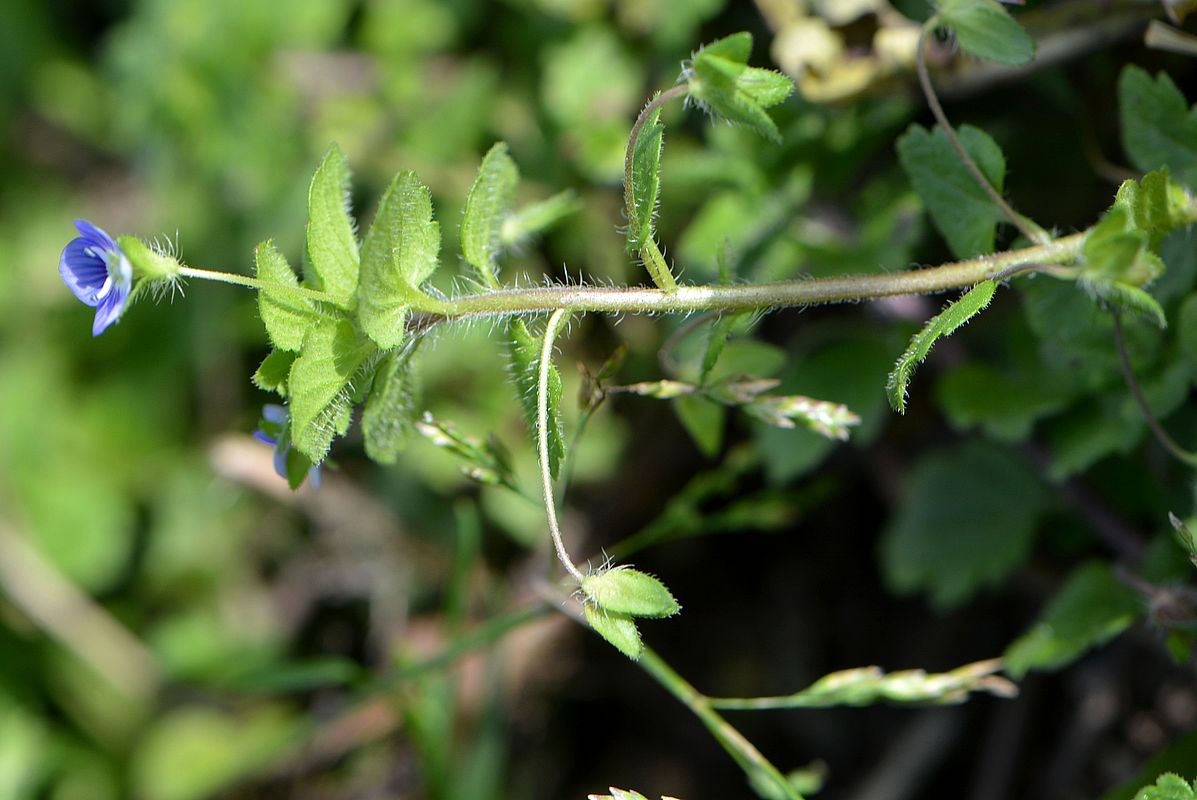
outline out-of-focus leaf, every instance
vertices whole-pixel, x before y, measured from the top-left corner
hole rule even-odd
[[[567,217],[579,211],[583,205],[573,190],[564,190],[544,200],[532,203],[517,209],[504,218],[500,232],[500,242],[503,247],[516,246],[542,233]]]
[[[1092,561],[1074,571],[1044,611],[1039,621],[1007,649],[1004,655],[1007,672],[1018,679],[1031,670],[1055,670],[1070,663],[1090,649],[1105,643],[1126,629],[1144,610],[1138,594],[1115,578],[1106,564]]]
[[[900,593],[926,592],[934,606],[944,609],[960,606],[984,586],[997,584],[1026,557],[1033,540],[1036,523],[1047,497],[1028,464],[1004,449],[980,443],[972,443],[930,455],[915,465],[907,483],[905,493],[883,534],[880,552],[882,569],[888,584]]]
[[[993,252],[996,224],[1005,220],[1004,215],[956,154],[942,129],[936,127],[932,132],[913,124],[897,142],[899,160],[915,189],[930,213],[933,221],[957,258],[968,258]],[[963,147],[999,195],[1003,190],[1006,163],[1001,149],[989,135],[975,127],[964,125],[957,132]]]
[[[974,56],[1006,65],[1021,65],[1030,62],[1035,53],[1035,42],[996,0],[939,0],[937,17],[955,31],[958,42],[964,50]]]
[[[1139,66],[1127,65],[1119,77],[1118,93],[1123,145],[1133,164],[1143,170],[1154,170],[1165,166],[1177,180],[1191,190],[1197,190],[1197,108],[1189,107],[1184,97],[1168,75],[1162,72],[1154,79]]]
[[[727,411],[725,407],[705,397],[694,395],[680,395],[673,402],[673,409],[679,420],[701,453],[708,458],[713,458],[718,454],[722,446],[726,424]]]

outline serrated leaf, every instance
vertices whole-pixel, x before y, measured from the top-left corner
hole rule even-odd
[[[351,418],[351,381],[375,350],[374,345],[359,334],[349,320],[330,321],[312,327],[305,338],[300,354],[293,364],[288,380],[290,395],[291,429],[294,446],[314,463],[320,463],[326,455],[332,440],[347,431]]]
[[[479,172],[466,198],[461,230],[461,246],[466,262],[473,266],[487,287],[498,286],[496,274],[502,243],[501,233],[504,221],[511,209],[519,179],[518,168],[510,156],[505,142],[496,142],[483,159]]]
[[[687,74],[689,95],[711,112],[733,123],[748,127],[764,137],[777,142],[781,141],[780,131],[764,109],[783,101],[792,91],[793,85],[789,78],[779,73],[747,66],[746,62],[751,50],[752,38],[749,33],[738,33],[706,46],[693,55],[691,68]]]
[[[307,252],[307,267],[305,281],[309,288],[325,291],[334,297],[337,304],[346,308],[351,307],[355,299],[359,273],[359,254],[354,222],[350,214],[350,173],[347,158],[335,143],[330,147],[310,184],[308,200],[308,216],[306,240]]]
[[[983,586],[997,584],[1028,555],[1034,536],[1035,524],[1047,498],[1031,467],[1008,450],[991,444],[971,443],[926,457],[913,468],[903,496],[882,537],[879,559],[888,585],[899,593],[927,592],[935,607],[946,610],[961,605]]]
[[[258,245],[255,251],[256,278],[263,284],[258,294],[259,311],[272,345],[281,350],[298,351],[309,328],[322,316],[312,301],[286,290],[299,288],[298,280],[284,256],[277,250],[270,239]]]
[[[941,128],[936,127],[932,133],[918,125],[912,125],[896,144],[900,163],[953,253],[960,258],[968,258],[993,252],[996,224],[1006,218],[960,159]],[[964,124],[957,132],[963,146],[992,186],[1000,194],[1003,190],[1006,161],[998,144],[982,130]]]
[[[1174,178],[1191,190],[1197,190],[1197,107],[1189,107],[1185,98],[1167,74],[1160,72],[1154,80],[1140,67],[1128,64],[1119,77],[1118,93],[1123,146],[1134,165],[1144,171],[1167,167]]]
[[[664,126],[660,122],[660,107],[653,112],[640,130],[634,146],[631,173],[631,189],[632,205],[629,209],[629,218],[626,249],[629,254],[636,254],[654,237],[653,225],[660,193],[660,160],[663,147]]]
[[[516,210],[505,218],[501,227],[500,239],[502,247],[510,247],[518,245],[554,226],[565,218],[581,210],[584,205],[573,190],[564,190],[544,200],[529,204]]]
[[[584,615],[593,630],[623,654],[635,661],[639,659],[643,651],[643,645],[634,619],[628,616],[605,611],[592,605],[583,605]]]
[[[254,385],[263,390],[275,392],[285,398],[287,394],[287,381],[289,373],[294,361],[297,357],[297,353],[284,350],[276,349],[266,356],[252,378]]]
[[[1146,174],[1141,181],[1127,180],[1118,189],[1114,205],[1125,209],[1134,228],[1146,232],[1149,237],[1149,247],[1157,253],[1161,244],[1168,235],[1187,222],[1183,209],[1189,202],[1182,188],[1170,180],[1167,169],[1158,169]]]
[[[905,412],[907,388],[915,369],[926,357],[937,340],[951,334],[989,305],[997,285],[990,279],[979,283],[926,323],[923,329],[913,337],[906,351],[900,356],[887,380],[886,391],[891,407],[900,414]]]
[[[416,405],[417,387],[412,362],[413,350],[389,353],[375,372],[373,383],[362,414],[362,428],[366,453],[375,462],[392,465],[408,444],[418,418]]]
[[[1134,796],[1134,800],[1197,800],[1197,781],[1192,785],[1175,773],[1166,773],[1159,776],[1154,785],[1140,789]]]
[[[1008,65],[1022,65],[1031,61],[1035,53],[1035,42],[996,0],[940,0],[938,18],[945,24],[952,28],[962,49],[976,57]]]
[[[393,348],[403,341],[407,316],[411,305],[424,297],[419,287],[437,269],[440,244],[439,226],[434,220],[430,192],[411,170],[404,170],[397,175],[382,198],[377,215],[366,237],[362,250],[361,282],[358,288],[360,322],[365,333],[383,350]]]
[[[1004,656],[1007,673],[1018,679],[1031,670],[1055,670],[1070,663],[1090,649],[1105,643],[1126,629],[1144,609],[1136,591],[1116,579],[1105,563],[1091,562],[1074,571],[1044,611],[1039,621],[1007,649]]]
[[[581,590],[604,611],[636,617],[663,618],[672,616],[680,612],[680,606],[665,585],[655,577],[626,566],[601,570],[586,576],[581,583]]]
[[[541,343],[533,337],[522,320],[516,319],[510,322],[508,328],[508,346],[511,368],[511,375],[522,404],[526,423],[534,436],[538,435],[537,415],[537,400],[538,372],[541,354]],[[549,366],[548,428],[548,456],[550,473],[555,479],[564,453],[564,448],[559,409],[563,385],[556,365]]]

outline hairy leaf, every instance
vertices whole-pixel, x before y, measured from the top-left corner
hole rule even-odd
[[[1054,670],[1071,663],[1087,651],[1108,641],[1126,629],[1144,611],[1138,593],[1116,579],[1105,563],[1091,562],[1075,570],[1049,604],[1038,622],[1007,649],[1004,656],[1007,672],[1018,679],[1031,670]]]
[[[276,392],[284,398],[288,395],[287,384],[287,379],[293,363],[297,356],[297,352],[276,349],[266,356],[252,378],[254,385],[263,390]]]
[[[1156,299],[1143,290],[1136,287],[1120,283],[1109,284],[1094,284],[1090,286],[1101,301],[1109,306],[1134,313],[1157,325],[1161,330],[1167,327],[1166,314]]]
[[[1035,43],[1022,27],[1016,22],[996,0],[939,0],[938,18],[954,30],[958,41],[962,49],[974,56],[1006,65],[1021,65],[1031,61],[1035,53]]]
[[[501,230],[513,203],[519,179],[517,166],[510,156],[505,142],[498,142],[493,145],[484,158],[476,178],[466,198],[461,230],[461,246],[466,262],[473,266],[486,285],[495,288],[498,284],[496,272],[502,245]]]
[[[916,465],[906,485],[906,491],[882,537],[880,556],[883,572],[890,587],[900,593],[927,592],[933,605],[943,610],[959,606],[983,586],[998,583],[1026,557],[1032,543],[1037,519],[1047,498],[1030,465],[1003,448],[977,442],[928,456]]]
[[[636,617],[664,618],[677,614],[681,608],[667,587],[657,578],[626,566],[604,569],[586,576],[581,583],[581,589],[594,603],[605,611]]]
[[[408,311],[412,303],[421,297],[420,286],[436,270],[440,245],[439,227],[433,218],[430,192],[412,171],[404,170],[395,177],[381,200],[378,212],[363,244],[361,282],[358,290],[360,305],[359,315],[363,330],[381,348],[390,349],[403,342]]]
[[[1197,107],[1189,107],[1184,97],[1168,75],[1160,72],[1154,80],[1140,67],[1128,64],[1119,77],[1118,92],[1123,145],[1134,166],[1146,171],[1166,167],[1177,180],[1191,190],[1197,190]]]
[[[354,222],[349,209],[350,175],[347,158],[337,145],[332,144],[314,176],[309,189],[307,235],[307,268],[304,282],[311,288],[322,290],[333,296],[338,305],[349,308],[355,300],[359,270],[359,254]]]
[[[631,172],[631,188],[632,206],[628,210],[629,214],[626,249],[629,254],[636,254],[654,237],[653,225],[660,193],[660,162],[663,146],[664,126],[660,121],[660,107],[653,112],[640,130],[634,145]]]
[[[936,127],[932,132],[913,124],[896,143],[899,159],[913,186],[930,213],[933,221],[955,255],[961,259],[994,252],[996,223],[1006,218],[959,158],[942,129]],[[957,132],[962,145],[997,192],[1003,192],[1005,169],[1004,155],[996,142],[983,131],[965,124]]]
[[[270,239],[258,245],[255,251],[256,276],[263,285],[258,294],[259,313],[272,343],[279,350],[298,351],[309,328],[322,317],[313,301],[286,290],[299,288],[298,279],[285,258],[275,247]]]
[[[634,619],[627,615],[610,612],[586,603],[583,607],[584,614],[591,627],[605,640],[634,661],[639,659],[643,651],[643,645]]]
[[[407,446],[418,418],[416,403],[417,388],[412,362],[413,350],[406,350],[389,353],[376,370],[371,390],[365,404],[362,416],[362,427],[366,453],[374,461],[384,464],[395,463],[399,455]]]
[[[905,413],[906,396],[908,385],[915,369],[926,357],[937,340],[952,333],[989,305],[997,286],[991,279],[979,283],[926,323],[923,329],[913,337],[907,349],[899,358],[887,381],[886,390],[891,406],[900,413]]]
[[[292,366],[288,380],[290,403],[292,440],[296,448],[314,463],[320,463],[324,458],[334,437],[345,434],[351,420],[351,382],[375,350],[374,345],[361,336],[348,320],[330,321],[312,327],[305,338],[302,350]]]
[[[522,403],[526,422],[533,433],[537,436],[537,400],[538,372],[541,354],[541,342],[534,338],[523,321],[515,318],[508,326],[508,347],[511,365],[511,374]],[[564,453],[563,437],[559,411],[562,388],[560,375],[555,365],[549,366],[548,426],[548,456],[550,472],[555,479]]]
[[[750,34],[742,32],[725,38],[704,47],[694,54],[691,68],[687,75],[689,95],[712,113],[722,117],[732,123],[748,127],[764,137],[777,142],[781,141],[780,131],[764,109],[782,102],[793,90],[793,83],[788,77],[776,72],[747,66],[746,61],[751,51],[752,39]]]
[[[1189,222],[1184,211],[1189,203],[1184,189],[1170,179],[1167,169],[1157,169],[1145,175],[1139,183],[1129,179],[1121,185],[1116,195],[1115,206],[1124,208],[1128,212],[1130,222],[1134,228],[1146,232],[1150,238],[1149,245],[1153,252],[1158,252],[1163,240],[1171,233]]]

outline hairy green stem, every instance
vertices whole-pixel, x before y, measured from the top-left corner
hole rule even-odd
[[[199,269],[182,266],[178,270],[181,276],[218,282],[260,290],[267,287],[272,291],[297,297],[325,302],[337,302],[333,296],[323,292],[301,287],[286,286],[279,284],[267,284],[255,278],[231,273]]]
[[[998,278],[1013,268],[1031,264],[1051,266],[1069,263],[1078,257],[1088,230],[1044,244],[929,268],[896,273],[855,275],[760,284],[681,286],[674,292],[648,288],[621,288],[570,286],[502,290],[442,301],[413,309],[439,319],[416,320],[425,323],[482,316],[506,316],[558,311],[612,313],[688,313],[708,311],[734,311],[793,307],[854,301],[901,295],[927,294],[970,287],[984,280]]]
[[[555,339],[570,313],[568,309],[558,309],[550,317],[546,326],[538,369],[537,400],[537,442],[542,481],[543,498],[549,527],[558,559],[570,575],[580,583],[584,580],[582,573],[574,564],[565,547],[557,517],[552,474],[550,469],[548,452],[549,380]]]
[[[776,796],[784,797],[788,800],[802,800],[801,796],[774,765],[749,741],[711,706],[710,700],[685,680],[651,649],[645,646],[637,664],[695,714],[720,744],[732,757],[750,778],[755,787],[766,781],[771,784]]]
[[[1014,210],[995,189],[966,150],[947,118],[934,90],[926,64],[925,46],[928,35],[943,22],[937,17],[932,17],[923,27],[916,46],[916,69],[920,84],[931,112],[960,160],[983,190],[1009,221],[1019,229],[1029,241],[1039,244],[1045,244],[1051,240],[1050,235],[1033,221]]]

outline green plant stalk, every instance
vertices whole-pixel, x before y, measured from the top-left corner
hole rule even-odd
[[[1053,266],[1073,262],[1080,254],[1088,229],[1044,244],[928,268],[888,274],[852,275],[761,284],[682,286],[670,293],[660,289],[569,286],[501,290],[446,300],[423,297],[413,311],[440,318],[423,320],[424,324],[483,316],[522,315],[555,311],[613,313],[682,313],[771,309],[855,301],[893,296],[925,294],[968,288],[986,279],[1000,279],[1012,269],[1029,265]],[[1027,272],[1039,270],[1039,266],[1027,268]]]
[[[183,266],[179,266],[179,276],[218,282],[260,290],[268,287],[271,291],[300,298],[332,303],[336,303],[336,298],[327,293],[301,287],[295,287],[276,284],[267,284],[255,278],[226,272],[199,269]]]
[[[1009,221],[1019,229],[1027,239],[1038,244],[1045,244],[1051,241],[1050,234],[1032,220],[1014,210],[995,189],[966,150],[946,116],[936,94],[927,69],[925,51],[926,39],[931,32],[944,24],[938,16],[933,16],[924,24],[916,46],[916,72],[927,103],[934,117],[960,160],[981,188]]]
[[[567,572],[580,584],[583,579],[582,573],[573,562],[565,547],[557,516],[552,474],[550,469],[548,452],[549,378],[552,361],[554,343],[559,332],[570,314],[567,309],[558,309],[550,317],[546,326],[540,359],[538,366],[537,401],[537,442],[542,482],[543,497],[549,529],[558,559]]]
[[[757,780],[766,779],[775,785],[790,800],[803,800],[784,776],[758,749],[712,707],[708,698],[699,692],[676,672],[650,648],[645,646],[637,664],[696,715],[708,730],[748,776]]]

